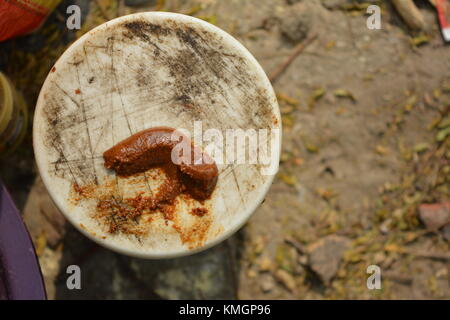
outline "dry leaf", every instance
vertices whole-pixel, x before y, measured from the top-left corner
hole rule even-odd
[[[405,104],[404,109],[406,111],[411,111],[417,102],[417,96],[415,95],[411,95],[413,96],[409,97]]]
[[[317,146],[310,144],[306,144],[305,146],[308,152],[315,153],[319,152],[319,148]]]
[[[380,155],[386,155],[388,153],[388,149],[385,147],[381,145],[377,145],[375,149],[376,153]]]
[[[287,95],[282,93],[277,93],[276,96],[279,101],[282,101],[288,104],[289,105],[294,106],[294,107],[299,105],[299,101],[298,100]]]
[[[430,41],[430,37],[426,35],[422,34],[422,35],[417,36],[410,39],[410,43],[414,46],[420,46],[429,42]]]
[[[294,176],[283,173],[280,173],[279,176],[280,180],[281,180],[287,184],[291,186],[295,186],[297,183],[297,181],[295,177]]]
[[[438,132],[436,136],[436,141],[440,142],[444,141],[445,138],[449,135],[450,135],[450,127],[448,127],[439,131]]]
[[[347,90],[343,89],[335,89],[333,93],[336,97],[343,98],[348,98],[352,100],[354,102],[356,102],[356,99],[352,93]]]
[[[427,143],[425,142],[421,142],[423,143],[416,144],[414,147],[414,151],[418,153],[420,153],[429,149],[430,147],[431,146]]]
[[[308,105],[309,109],[312,109],[317,101],[319,100],[325,95],[326,91],[324,88],[318,88],[312,92],[311,96],[310,96]]]

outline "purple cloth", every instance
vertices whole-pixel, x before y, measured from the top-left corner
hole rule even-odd
[[[6,189],[0,181],[0,299],[20,299],[39,300],[46,299],[45,289],[40,269],[32,242],[19,213]]]

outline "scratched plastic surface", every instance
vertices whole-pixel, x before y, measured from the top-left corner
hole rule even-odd
[[[34,122],[34,144],[37,163],[44,182],[56,204],[78,229],[101,244],[122,253],[149,258],[162,258],[193,253],[215,244],[229,236],[244,224],[254,210],[262,201],[273,179],[273,175],[263,175],[259,164],[219,164],[219,180],[212,197],[208,202],[211,214],[206,237],[200,245],[190,249],[175,230],[162,219],[153,221],[148,236],[138,239],[125,235],[111,235],[104,231],[92,217],[96,202],[86,201],[74,205],[69,202],[71,186],[75,181],[78,185],[94,184],[103,189],[104,181],[115,181],[116,191],[123,196],[134,196],[138,191],[149,192],[155,187],[154,182],[145,175],[133,186],[104,168],[102,153],[116,143],[141,130],[157,126],[184,128],[193,134],[194,121],[202,121],[203,131],[212,128],[224,131],[231,128],[252,129],[280,128],[281,122],[275,94],[263,70],[247,50],[232,37],[213,25],[191,17],[164,13],[141,13],[113,20],[87,33],[66,51],[49,74],[39,95]],[[182,228],[191,228],[196,222],[186,212],[186,204],[181,203],[177,208],[177,216]],[[280,141],[277,141],[273,159],[278,165]]]

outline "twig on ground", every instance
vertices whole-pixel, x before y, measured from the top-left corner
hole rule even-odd
[[[406,24],[413,30],[419,31],[425,29],[425,21],[423,16],[412,0],[391,0],[394,6]]]
[[[301,254],[305,254],[306,252],[305,248],[296,240],[291,237],[285,237],[284,240],[285,242],[293,247]]]
[[[317,34],[314,34],[301,43],[296,46],[292,54],[280,65],[269,75],[269,79],[272,83],[273,84],[279,77],[289,66],[295,59],[298,56],[303,52],[306,47],[310,44],[317,38]]]

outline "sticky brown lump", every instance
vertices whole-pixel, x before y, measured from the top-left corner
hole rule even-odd
[[[199,148],[194,146],[190,140],[175,129],[168,127],[153,127],[139,132],[118,143],[114,146],[104,152],[104,166],[115,171],[117,175],[125,177],[139,173],[144,172],[153,167],[160,167],[165,171],[168,178],[168,182],[174,186],[182,186],[174,188],[177,194],[172,194],[171,198],[182,192],[186,192],[195,199],[200,200],[204,200],[209,198],[214,190],[218,177],[218,169],[213,159]],[[174,154],[175,164],[172,160],[172,151],[176,146],[179,147]]]

